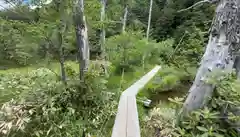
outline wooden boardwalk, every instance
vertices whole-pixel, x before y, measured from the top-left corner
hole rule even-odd
[[[140,137],[140,129],[138,115],[136,100],[136,96],[141,89],[154,77],[161,68],[160,66],[157,66],[154,68],[140,79],[123,92],[120,98],[119,104],[118,106],[118,110],[115,121],[112,133],[112,137]]]

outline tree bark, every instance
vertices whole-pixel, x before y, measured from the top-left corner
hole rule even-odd
[[[64,61],[65,63],[64,53],[64,49],[61,45],[60,50],[60,63],[61,73],[61,77],[62,81],[66,84],[67,83],[66,80],[66,75]]]
[[[63,19],[61,19],[60,23],[58,27],[57,37],[58,49],[59,59],[61,74],[61,79],[64,84],[67,84],[66,77],[65,66],[64,62],[65,64],[64,49],[63,45],[64,41],[64,37],[65,27],[65,21],[64,23]],[[64,17],[60,17],[62,18]]]
[[[74,18],[75,25],[76,37],[77,46],[78,50],[78,54],[79,70],[79,77],[80,81],[84,81],[84,72],[87,71],[89,62],[89,50],[88,35],[87,30],[86,19],[84,13],[84,0],[78,0],[76,4],[76,8]]]
[[[105,34],[106,36],[105,27],[105,22],[104,24],[105,18],[105,14],[106,4],[106,0],[101,0],[102,7],[101,8],[101,23],[102,21],[101,27],[102,31],[101,29],[101,57],[104,61],[104,63],[103,67],[105,75],[107,75],[107,68],[106,59],[105,44]]]
[[[150,29],[151,21],[152,8],[153,0],[150,0],[149,14],[148,23],[147,32],[146,36],[148,41]]]
[[[59,9],[60,11],[60,18],[61,16],[60,25],[58,29],[59,41],[60,46],[59,44],[59,58],[61,73],[61,78],[63,83],[66,84],[67,84],[67,80],[65,68],[65,63],[64,48],[63,46],[64,42],[65,33],[66,33],[68,29],[67,28],[67,24],[65,20],[64,21],[65,15],[64,10],[63,6],[64,8],[64,3],[62,3]]]
[[[237,55],[234,62],[234,66],[233,67],[235,68],[237,76],[237,77],[240,81],[240,56],[238,55]]]
[[[205,82],[210,78],[212,73],[219,71],[217,70],[224,71],[231,70],[233,66],[233,61],[234,57],[233,52],[237,49],[239,44],[239,6],[239,0],[221,0],[218,4],[215,17],[209,38],[209,41],[204,55],[202,59],[201,64],[199,68],[193,84],[189,91],[189,94],[185,102],[183,107],[184,113],[201,108],[208,102],[208,100],[212,95],[215,85],[211,83]]]
[[[106,0],[101,0],[101,6],[102,4],[101,11],[101,24],[102,22],[101,27],[101,47],[102,57],[106,56],[105,55],[105,46],[104,48],[105,44],[105,27],[103,22],[105,21],[105,14],[106,4]]]
[[[122,32],[125,32],[127,19],[128,11],[128,5],[126,5],[125,8],[124,13],[123,24],[122,28]]]

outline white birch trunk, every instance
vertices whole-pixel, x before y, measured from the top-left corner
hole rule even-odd
[[[87,71],[89,62],[89,49],[88,36],[86,20],[84,13],[84,0],[78,0],[77,2],[74,20],[75,22],[75,26],[77,42],[78,53],[79,59],[78,57],[79,65],[79,72],[80,72],[79,76],[81,81],[85,80],[84,79],[84,72]]]
[[[202,59],[201,64],[199,68],[193,84],[189,91],[189,94],[184,104],[184,112],[187,112],[201,108],[206,104],[208,100],[212,95],[215,85],[205,81],[210,78],[210,75],[218,70],[225,71],[231,70],[233,66],[233,58],[232,51],[238,46],[239,42],[236,30],[239,30],[238,15],[238,6],[239,0],[221,0],[217,6],[215,20],[214,20],[211,32],[205,53]]]
[[[84,70],[87,71],[89,66],[90,54],[89,42],[88,37],[88,30],[86,21],[86,17],[84,16],[83,15],[83,20],[85,28],[83,32],[84,44],[84,61],[85,63]]]
[[[105,46],[104,48],[105,44],[105,37],[106,33],[105,35],[105,29],[104,24],[102,24],[101,28],[101,47],[102,57],[106,56],[105,55]],[[102,4],[101,11],[101,23],[103,23],[105,21],[105,14],[106,4],[106,0],[101,0],[101,6]]]
[[[152,8],[153,0],[150,0],[149,14],[148,23],[147,32],[146,36],[148,41],[150,29],[151,21]]]
[[[128,11],[128,6],[126,4],[124,12],[123,24],[122,28],[122,32],[125,32],[127,19]]]

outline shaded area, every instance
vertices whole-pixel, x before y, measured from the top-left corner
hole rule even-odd
[[[185,96],[186,94],[186,92],[182,91],[177,91],[171,90],[169,91],[162,92],[155,94],[151,94],[152,105],[150,106],[154,106],[160,103],[161,102],[167,102],[165,103],[169,102],[168,98],[173,98],[178,97],[180,98]]]

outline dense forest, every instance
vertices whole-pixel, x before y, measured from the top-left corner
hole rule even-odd
[[[103,0],[54,0],[50,1],[38,0],[27,1],[19,0],[0,0],[0,101],[1,105],[0,114],[0,136],[9,137],[110,137],[118,106],[118,102],[122,92],[156,65],[160,65],[161,69],[158,73],[144,88],[137,96],[137,100],[152,100],[150,106],[146,107],[141,101],[137,101],[142,137],[239,137],[240,93],[239,73],[240,67],[239,61],[240,0],[234,0]]]

